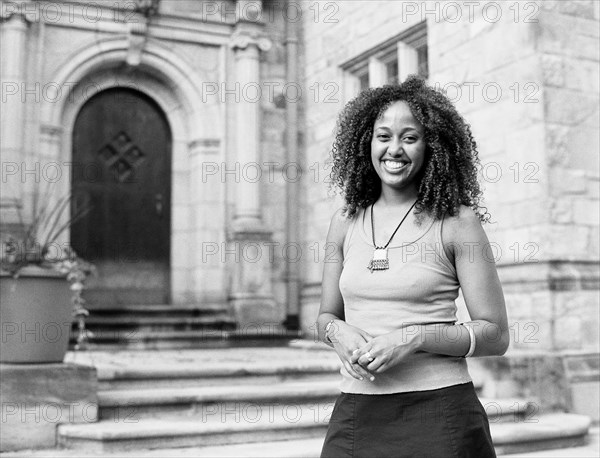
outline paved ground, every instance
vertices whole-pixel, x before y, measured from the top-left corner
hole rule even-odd
[[[578,458],[600,458],[600,440],[599,427],[597,426],[591,428],[588,437],[588,442],[586,446],[564,449],[543,451],[524,454],[520,454],[502,455],[508,458]]]
[[[58,450],[44,451],[23,451],[16,453],[5,453],[0,455],[4,458],[96,458],[104,457],[121,458],[235,458],[318,458],[322,439],[312,439],[308,441],[292,441],[209,447],[201,448],[152,450],[136,452],[111,454],[96,454],[84,455],[79,451]],[[596,458],[600,457],[599,430],[596,426],[591,429],[587,446],[565,449],[544,451],[524,454],[502,455],[497,458]]]

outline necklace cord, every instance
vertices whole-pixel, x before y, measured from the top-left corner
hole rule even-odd
[[[372,237],[373,245],[374,245],[376,249],[383,249],[387,248],[390,243],[398,230],[413,208],[416,204],[418,200],[412,204],[412,205],[407,212],[401,221],[398,225],[388,241],[385,246],[381,247],[378,247],[375,242],[374,227],[374,211],[373,213],[374,204],[371,205],[371,219]]]

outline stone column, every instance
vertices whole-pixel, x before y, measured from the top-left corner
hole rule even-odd
[[[259,66],[260,51],[267,51],[271,45],[270,41],[261,34],[262,24],[254,22],[241,21],[236,24],[230,46],[234,51],[235,62],[233,83],[235,87],[236,98],[234,107],[235,113],[235,123],[233,127],[235,135],[235,164],[229,164],[229,169],[236,169],[235,198],[235,206],[225,259],[230,266],[229,271],[232,276],[230,284],[230,302],[240,328],[267,333],[283,320],[283,311],[277,309],[272,290],[271,267],[273,256],[272,233],[264,224],[262,218],[260,195],[262,167],[259,150],[260,146],[260,114],[261,90]]]
[[[25,108],[24,91],[25,79],[26,39],[28,22],[18,4],[2,4],[0,12],[1,29],[0,51],[1,59],[0,76],[2,87],[2,115],[0,119],[0,155],[2,163],[2,186],[0,200],[3,222],[9,225],[18,224],[18,219],[16,212],[17,206],[22,204],[23,192],[23,187],[21,175],[21,167],[24,162],[24,142]]]
[[[259,124],[261,93],[259,69],[259,52],[268,50],[272,43],[266,38],[260,36],[252,27],[241,27],[250,24],[243,23],[237,27],[232,39],[230,46],[235,51],[235,134],[236,156],[241,178],[236,189],[236,203],[234,221],[235,231],[262,230],[260,202],[260,180],[254,178],[261,172],[259,152],[260,140]]]

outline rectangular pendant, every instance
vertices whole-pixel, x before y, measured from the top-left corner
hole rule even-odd
[[[367,267],[371,272],[372,274],[374,270],[385,270],[389,269],[389,263],[388,259],[387,248],[377,248],[374,252],[372,259]]]

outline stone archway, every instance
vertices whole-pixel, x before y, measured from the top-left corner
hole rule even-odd
[[[41,110],[41,132],[40,147],[45,150],[45,156],[62,163],[71,162],[73,128],[77,114],[83,105],[93,94],[109,88],[127,86],[151,96],[166,115],[172,131],[171,256],[171,302],[180,304],[191,303],[227,303],[225,266],[221,263],[202,264],[200,254],[207,232],[214,238],[225,232],[225,186],[210,187],[210,202],[200,196],[208,191],[202,181],[202,162],[224,160],[223,142],[224,110],[218,103],[205,103],[200,96],[199,87],[202,81],[188,64],[174,52],[155,43],[148,43],[143,53],[140,65],[133,69],[125,65],[128,41],[120,36],[91,44],[82,48],[53,78],[57,87],[70,89],[59,98],[59,103],[45,103]],[[211,213],[210,227],[193,225],[194,216],[207,211]]]

